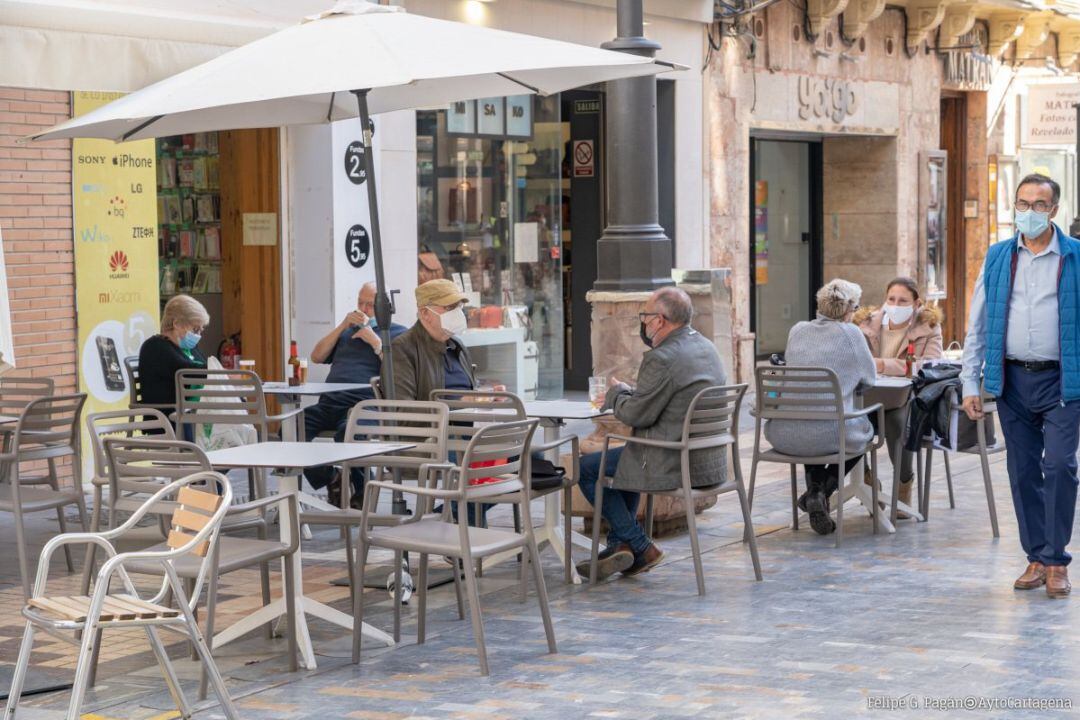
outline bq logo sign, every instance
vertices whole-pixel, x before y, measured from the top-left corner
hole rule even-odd
[[[109,275],[110,279],[124,279],[129,277],[128,269],[129,265],[128,256],[123,251],[117,250],[109,257],[108,265],[111,272]]]

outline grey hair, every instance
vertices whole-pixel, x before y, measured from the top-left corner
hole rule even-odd
[[[657,311],[665,318],[671,322],[680,325],[688,325],[693,317],[693,307],[689,295],[682,289],[675,287],[665,287],[656,291],[653,296]]]
[[[843,320],[848,313],[853,311],[858,307],[862,291],[858,284],[841,279],[833,279],[816,292],[817,313],[831,320]]]
[[[204,327],[209,324],[210,318],[206,308],[198,301],[189,295],[180,294],[171,298],[164,307],[161,322],[161,331],[166,333],[172,331],[178,324],[200,326]]]

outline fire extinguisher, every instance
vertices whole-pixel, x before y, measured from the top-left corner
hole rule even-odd
[[[240,333],[236,333],[225,338],[218,347],[218,357],[223,368],[232,369],[236,369],[236,364],[241,352]]]

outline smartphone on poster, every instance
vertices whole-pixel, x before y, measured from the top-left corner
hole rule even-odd
[[[110,337],[98,336],[96,340],[106,388],[113,391],[123,391],[126,387],[114,341]]]

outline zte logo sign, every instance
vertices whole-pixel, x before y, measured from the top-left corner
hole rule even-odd
[[[128,259],[125,253],[121,251],[115,251],[109,260],[109,269],[113,272],[127,272],[129,265]]]

